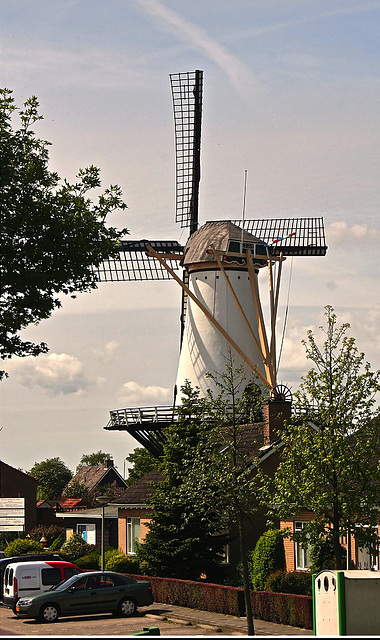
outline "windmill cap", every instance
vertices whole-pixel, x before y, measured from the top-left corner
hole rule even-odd
[[[247,231],[244,230],[242,235],[242,228],[228,220],[223,221],[211,221],[207,222],[189,237],[185,249],[183,264],[188,265],[201,262],[215,262],[215,258],[209,251],[211,243],[217,251],[228,251],[230,241],[241,242],[242,238],[244,243],[254,243],[263,244],[263,240],[256,237]]]

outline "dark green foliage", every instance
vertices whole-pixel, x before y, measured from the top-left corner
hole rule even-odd
[[[127,486],[131,486],[149,472],[154,469],[158,469],[159,462],[147,449],[140,447],[134,449],[132,453],[127,456],[126,459],[132,467],[128,471],[128,476],[126,480]]]
[[[51,544],[48,549],[49,552],[58,552],[65,540],[65,536],[63,532],[62,534],[58,535],[56,539]]]
[[[66,498],[70,498],[81,499],[88,503],[89,501],[89,491],[88,487],[84,484],[73,478],[66,486],[63,490],[63,496]]]
[[[83,569],[92,569],[96,570],[100,568],[100,556],[101,550],[98,546],[96,549],[87,554],[80,557],[75,560],[75,564]]]
[[[255,548],[251,554],[251,582],[253,590],[264,590],[265,582],[269,575],[277,570],[282,570],[285,566],[285,555],[283,537],[281,530],[273,529],[266,532],[260,537],[256,544]]]
[[[135,574],[140,572],[139,562],[133,557],[121,553],[117,550],[115,550],[106,557],[105,569],[111,571],[119,572],[120,573]]]
[[[332,539],[321,536],[311,545],[310,552],[310,557],[311,565],[310,569],[311,573],[316,573],[324,569],[334,569],[335,565],[334,548]],[[341,555],[343,566],[345,563],[346,551],[341,545]]]
[[[94,550],[95,545],[91,545],[85,542],[80,534],[73,534],[70,539],[65,542],[64,543],[61,548],[62,553],[67,557],[69,557],[74,560],[90,553]]]
[[[290,519],[306,509],[315,514],[315,518],[303,526],[303,531],[292,536],[303,543],[317,544],[321,535],[330,539],[334,554],[334,569],[344,569],[344,560],[340,538],[349,531],[357,537],[367,538],[367,543],[376,543],[373,526],[377,524],[379,516],[380,454],[380,425],[378,399],[380,388],[380,371],[373,372],[363,353],[359,352],[354,339],[346,335],[350,324],[337,325],[337,318],[332,307],[327,306],[325,315],[327,322],[326,327],[320,327],[324,335],[324,342],[320,347],[312,331],[308,331],[308,339],[304,343],[307,358],[315,364],[304,378],[295,396],[295,406],[298,411],[281,434],[282,444],[279,454],[281,459],[273,481],[268,479],[267,490],[263,492],[263,500],[272,505],[272,518]]]
[[[44,553],[44,550],[40,543],[34,540],[30,540],[25,538],[18,538],[8,544],[4,551],[6,557],[10,557],[28,554]]]
[[[288,572],[284,571],[278,571],[269,575],[265,582],[264,590],[282,593],[287,593],[301,595],[311,595],[312,591],[312,573],[308,571],[301,572],[297,571]]]
[[[100,449],[99,451],[91,454],[83,454],[79,463],[75,471],[77,471],[83,466],[101,466],[105,464],[105,461],[112,458],[111,454],[102,452]]]
[[[198,452],[204,453],[208,451],[208,428],[203,419],[203,405],[199,398],[199,392],[192,390],[188,383],[182,388],[183,396],[182,406],[178,408],[179,417],[178,422],[167,430],[167,441],[165,445],[162,468],[165,480],[152,487],[152,495],[149,500],[154,510],[148,533],[143,544],[137,548],[137,558],[141,566],[145,567],[149,575],[198,579],[202,573],[206,573],[208,579],[213,581],[226,540],[226,535],[216,535],[221,529],[223,516],[210,499],[210,494],[199,490],[203,480],[198,476],[198,492],[194,492],[192,484],[188,484],[188,474],[193,465]]]
[[[96,288],[95,268],[108,256],[118,254],[118,239],[126,230],[119,231],[105,224],[107,215],[116,209],[125,209],[126,205],[121,198],[121,189],[116,185],[112,185],[102,193],[94,204],[88,197],[88,192],[100,186],[99,168],[92,166],[78,171],[76,183],[71,184],[49,170],[49,143],[36,137],[33,127],[42,117],[38,112],[38,100],[34,95],[26,101],[22,110],[16,108],[11,90],[0,89],[0,190],[2,221],[1,231],[2,273],[1,321],[0,330],[0,352],[2,360],[16,356],[37,355],[49,351],[46,343],[36,344],[22,340],[20,331],[28,325],[50,317],[53,310],[61,306],[59,294],[74,295]],[[13,119],[18,110],[20,129],[13,129]],[[2,370],[0,377],[7,374]]]
[[[64,488],[71,479],[73,475],[71,471],[67,467],[58,457],[47,459],[38,463],[36,462],[28,473],[30,475],[38,480],[37,493],[37,500],[51,500],[58,499],[61,495]]]

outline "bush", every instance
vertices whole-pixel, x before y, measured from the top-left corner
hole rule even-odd
[[[116,551],[116,553],[110,554],[108,558],[105,563],[105,570],[115,571],[121,573],[138,573],[140,570],[138,561],[131,557],[120,552]]]
[[[74,563],[82,569],[92,569],[96,570],[100,568],[100,550],[98,547],[97,549],[88,554],[85,555],[79,558]]]
[[[262,535],[257,542],[255,548],[251,553],[250,564],[251,582],[253,590],[264,590],[265,581],[270,574],[278,570],[283,570],[285,567],[285,553],[283,539],[283,533],[279,530],[269,530]]]
[[[44,553],[44,549],[42,547],[40,543],[34,540],[30,540],[25,538],[18,538],[8,544],[4,551],[6,557],[10,557],[17,556],[25,554],[29,554]]]
[[[312,589],[312,575],[309,571],[303,572],[292,571],[294,572],[277,571],[268,576],[264,588],[267,591],[300,595],[311,595]]]
[[[65,540],[64,533],[62,533],[58,535],[58,536],[52,543],[49,547],[48,550],[50,552],[55,552],[59,550],[63,544]]]
[[[80,534],[74,534],[61,546],[60,552],[72,560],[76,560],[81,557],[92,552],[94,549],[95,545],[91,545],[85,542]]]

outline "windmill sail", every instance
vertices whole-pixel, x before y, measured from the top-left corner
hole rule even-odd
[[[173,103],[175,130],[176,158],[176,220],[182,228],[189,228],[192,234],[198,227],[198,210],[200,171],[200,157],[203,81],[203,71],[196,71],[170,75]]]

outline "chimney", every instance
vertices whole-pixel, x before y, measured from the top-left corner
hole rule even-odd
[[[276,432],[282,429],[284,421],[290,419],[292,403],[288,401],[269,400],[267,404],[264,407],[264,445],[270,444],[279,437]]]
[[[105,468],[109,468],[114,467],[114,463],[113,459],[106,459],[105,462]]]

